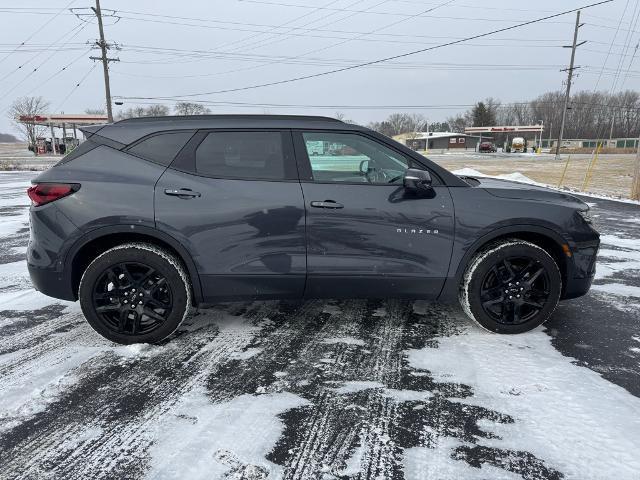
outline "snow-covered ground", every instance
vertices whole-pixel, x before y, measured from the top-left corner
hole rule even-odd
[[[26,186],[33,173],[0,172],[0,478],[11,478],[296,479],[610,479],[640,478],[640,302],[640,206],[588,198],[603,236],[596,285],[587,297],[562,303],[546,327],[518,336],[494,336],[469,323],[459,309],[425,302],[373,301],[246,302],[204,310],[184,325],[173,340],[163,345],[116,346],[102,339],[89,328],[77,305],[48,298],[31,289],[24,260],[28,231]]]
[[[537,182],[519,172],[515,172],[507,174],[492,175],[488,175],[469,167],[455,170],[451,172],[459,176],[478,177],[487,177],[494,178],[516,182],[540,186],[552,189],[567,192],[585,197],[609,200],[615,200],[621,202],[640,205],[640,201],[626,198],[620,198],[610,195],[606,195],[580,192],[566,187],[560,188],[556,186]],[[629,220],[634,222],[634,219]]]

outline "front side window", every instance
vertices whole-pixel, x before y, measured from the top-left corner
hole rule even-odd
[[[174,158],[194,133],[193,131],[182,131],[180,132],[171,132],[154,135],[145,139],[131,147],[127,151],[133,154],[168,167]]]
[[[408,160],[402,155],[379,143],[361,135],[349,133],[315,132],[304,132],[303,137],[310,163],[314,181],[323,182],[346,182],[388,184],[402,183],[402,179],[405,171],[409,166]]]
[[[207,176],[254,179],[279,180],[285,179],[285,163],[283,148],[282,136],[280,132],[211,132],[204,139],[197,148],[195,157],[196,161],[196,172]]]

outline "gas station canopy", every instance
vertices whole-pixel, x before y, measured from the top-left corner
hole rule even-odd
[[[500,132],[509,133],[526,132],[530,132],[541,133],[544,129],[544,125],[538,124],[539,125],[515,126],[494,126],[472,127],[465,127],[465,133],[469,134],[478,133],[494,132],[498,133]]]
[[[65,126],[82,125],[90,125],[108,123],[108,117],[105,115],[68,114],[37,114],[35,115],[21,115],[18,119],[20,122],[46,126],[51,126],[60,128],[64,128]]]

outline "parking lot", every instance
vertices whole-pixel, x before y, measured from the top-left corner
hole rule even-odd
[[[374,300],[233,303],[199,311],[164,345],[115,346],[93,333],[76,305],[48,298],[31,289],[24,259],[28,237],[28,199],[24,192],[34,172],[0,172],[0,470],[2,478],[85,478],[388,479],[636,479],[640,470],[640,296],[640,205],[583,197],[593,208],[602,239],[596,283],[587,297],[561,303],[546,327],[514,337],[489,334],[469,322],[459,308],[418,301]]]

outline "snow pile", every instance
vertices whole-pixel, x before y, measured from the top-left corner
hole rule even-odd
[[[514,418],[514,424],[483,422],[482,429],[497,435],[492,439],[479,439],[479,445],[504,449],[530,452],[571,479],[610,478],[614,471],[616,479],[636,479],[640,468],[640,458],[635,449],[640,434],[640,400],[589,369],[577,366],[552,347],[550,338],[539,330],[516,336],[498,336],[470,326],[464,335],[438,338],[438,347],[406,351],[410,366],[429,370],[437,381],[461,383],[472,387],[475,395],[458,401],[502,412]],[[452,441],[440,447],[440,453],[413,449],[407,453],[407,468],[427,468],[432,460],[444,464],[445,478],[478,478],[473,469],[452,459],[451,454],[460,443]],[[428,478],[422,470],[420,475],[406,475],[411,478]],[[491,476],[488,471],[481,478]],[[500,478],[509,478],[502,472]]]
[[[530,178],[519,172],[514,172],[509,174],[491,175],[487,175],[480,172],[474,169],[465,167],[451,172],[459,176],[464,176],[475,177],[494,178],[523,183],[547,187],[548,185],[541,183],[535,181]]]

